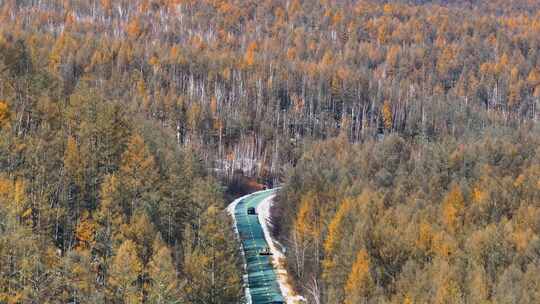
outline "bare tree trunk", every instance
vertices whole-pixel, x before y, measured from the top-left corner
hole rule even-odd
[[[321,292],[320,288],[319,283],[316,276],[314,274],[309,281],[303,286],[305,290],[309,293],[310,296],[312,301],[310,301],[310,303],[319,304],[321,303]]]

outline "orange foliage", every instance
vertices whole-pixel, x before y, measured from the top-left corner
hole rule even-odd
[[[11,115],[8,103],[5,101],[0,100],[0,128],[4,127],[9,126]]]
[[[532,69],[529,74],[527,78],[527,81],[530,87],[534,87],[533,88],[539,85],[540,85],[540,71],[537,69]]]
[[[488,194],[484,191],[481,189],[480,185],[478,185],[474,187],[472,193],[472,201],[476,203],[480,203],[484,201],[488,196]]]
[[[244,58],[247,66],[251,66],[254,65],[255,61],[256,52],[258,48],[258,46],[256,42],[251,42],[248,46]]]
[[[318,219],[316,216],[314,208],[316,208],[315,203],[316,198],[313,193],[309,193],[302,196],[294,227],[301,239],[317,239],[320,234],[320,227],[318,227]]]
[[[210,110],[213,116],[217,115],[218,107],[217,98],[214,96],[212,96],[210,103]]]
[[[133,18],[128,25],[127,30],[127,32],[130,38],[134,39],[138,38],[141,34],[142,32],[142,28],[140,22],[137,18]]]
[[[86,210],[81,217],[80,221],[76,228],[76,237],[79,243],[77,248],[82,249],[88,249],[95,245],[95,239],[96,225],[94,221],[90,218],[88,213]]]
[[[350,304],[359,303],[359,300],[366,297],[371,291],[374,286],[373,280],[370,273],[370,259],[368,254],[366,250],[362,249],[357,254],[357,256],[347,280],[345,291],[347,295],[345,302],[346,304]]]
[[[465,204],[463,196],[461,191],[458,185],[454,185],[450,191],[445,198],[442,205],[442,220],[445,225],[451,232],[455,232],[461,224],[460,219],[464,211]]]
[[[529,245],[530,242],[534,240],[540,238],[529,228],[525,228],[527,229],[517,229],[512,233],[511,238],[519,253],[524,254]]]
[[[340,205],[338,210],[328,226],[328,232],[327,237],[324,243],[324,247],[326,254],[332,255],[337,245],[341,240],[343,236],[342,226],[345,218],[350,212],[352,208],[353,204],[350,199],[345,199]]]
[[[388,100],[384,102],[382,110],[383,120],[384,125],[387,130],[391,130],[393,125],[393,114],[391,105],[389,101]]]

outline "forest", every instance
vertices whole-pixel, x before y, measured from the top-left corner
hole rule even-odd
[[[344,136],[315,144],[305,152],[286,182],[275,211],[280,230],[276,232],[288,246],[287,265],[297,279],[298,287],[311,299],[309,303],[538,303],[540,299],[540,130],[537,125],[527,125],[517,130],[505,128],[488,129],[479,134],[459,138],[448,136],[436,141],[406,141],[402,136],[390,135],[381,140],[351,145]]]
[[[288,248],[285,262],[296,290],[313,303],[540,303],[540,295],[540,57],[540,2],[533,0],[409,0],[258,0],[0,0],[0,303],[238,303],[244,301],[241,264],[230,218],[223,210],[232,197],[263,184],[282,186],[274,210],[276,237]]]

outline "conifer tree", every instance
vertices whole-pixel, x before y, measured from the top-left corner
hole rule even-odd
[[[142,291],[140,287],[139,281],[142,271],[143,266],[137,254],[136,244],[130,240],[125,240],[116,251],[115,255],[112,261],[109,273],[108,283],[110,287],[109,293],[109,297],[112,301],[133,304],[142,303]]]
[[[143,139],[140,135],[134,134],[129,141],[126,150],[122,155],[121,164],[119,172],[119,177],[122,187],[121,192],[125,210],[128,215],[133,214],[137,208],[144,207],[151,207],[157,199],[155,195],[158,185],[157,183],[159,178],[155,163],[154,157],[150,152]]]
[[[345,287],[345,294],[346,296],[345,303],[351,304],[356,303],[367,303],[369,296],[373,292],[374,284],[370,271],[370,258],[366,250],[362,249],[358,253],[347,280]]]
[[[176,272],[172,258],[171,251],[158,235],[155,239],[153,245],[153,254],[148,265],[148,273],[150,281],[150,287],[148,291],[148,300],[150,303],[161,304],[177,303],[180,296],[178,292],[179,289]]]

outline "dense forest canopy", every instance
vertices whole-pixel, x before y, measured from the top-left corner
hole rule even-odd
[[[390,1],[362,0],[230,0],[0,0],[0,303],[171,303],[235,303],[242,300],[241,271],[229,219],[223,213],[227,188],[243,174],[267,183],[284,182],[275,212],[280,216],[275,229],[288,249],[287,265],[297,282],[297,290],[314,303],[539,303],[540,129],[540,2],[531,0]]]
[[[518,130],[499,128],[487,130],[480,134],[464,138],[448,136],[436,141],[407,142],[401,137],[393,135],[377,142],[369,141],[362,144],[349,144],[344,137],[315,144],[304,153],[296,168],[291,172],[280,195],[280,203],[275,211],[282,240],[288,247],[287,263],[297,279],[299,289],[314,303],[537,303],[540,299],[540,128],[529,126]]]
[[[411,136],[434,136],[467,128],[492,124],[518,124],[524,119],[537,119],[540,90],[539,46],[540,42],[539,3],[533,1],[452,1],[428,1],[423,5],[413,5],[411,1],[149,1],[5,1],[2,7],[2,45],[16,53],[19,47],[25,58],[19,58],[37,71],[46,71],[59,81],[61,95],[69,95],[76,84],[83,80],[99,90],[107,100],[118,100],[175,132],[178,142],[200,147],[206,164],[229,176],[238,168],[251,174],[274,175],[298,156],[299,138],[325,139],[344,131],[352,141],[360,141],[385,131],[399,132]],[[474,117],[479,111],[503,113],[502,116]],[[12,62],[14,54],[6,54],[4,61]]]

